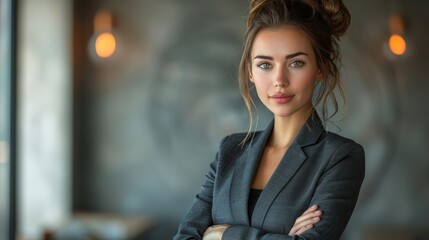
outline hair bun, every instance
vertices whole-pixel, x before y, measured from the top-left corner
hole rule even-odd
[[[327,14],[327,16],[331,22],[334,33],[339,37],[344,35],[346,32],[349,26],[351,21],[351,17],[349,12],[348,10],[343,3],[342,0],[321,0],[322,5],[324,9]]]
[[[256,16],[262,11],[266,5],[272,2],[272,0],[251,0],[250,4],[249,15],[247,21],[247,26],[249,27],[253,21]]]
[[[313,11],[313,13],[318,12],[322,15],[325,20],[332,26],[332,30],[335,35],[339,37],[345,34],[350,24],[351,18],[350,13],[341,0],[251,0],[250,3],[249,15],[247,21],[247,26],[249,27],[253,21],[255,17],[264,11],[275,11],[275,7],[267,7],[267,6],[279,4],[284,4],[287,8],[297,2],[303,3],[310,7]]]

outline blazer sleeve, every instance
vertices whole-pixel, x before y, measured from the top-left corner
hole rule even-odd
[[[181,222],[177,233],[174,237],[173,240],[201,239],[205,231],[209,226],[213,225],[211,212],[212,210],[212,203],[214,184],[216,176],[217,168],[219,160],[220,150],[227,137],[226,137],[221,141],[219,150],[216,155],[214,161],[210,165],[208,173],[206,175],[205,180],[200,190],[200,193],[196,195],[194,202],[190,209]]]
[[[246,239],[263,240],[267,239],[274,240],[335,240],[340,238],[351,216],[358,198],[360,189],[365,173],[365,160],[363,147],[353,142],[349,142],[342,145],[335,150],[324,172],[319,179],[318,184],[309,207],[316,203],[323,212],[320,222],[315,225],[313,229],[307,231],[300,235],[292,236],[281,234],[270,233],[259,229],[246,226],[231,226],[225,230],[222,240]]]

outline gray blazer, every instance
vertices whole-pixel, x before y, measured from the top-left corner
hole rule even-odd
[[[365,172],[364,150],[360,145],[351,140],[329,132],[325,131],[316,112],[308,120],[286,152],[274,173],[262,192],[256,204],[252,216],[248,216],[248,200],[252,182],[262,153],[273,127],[273,122],[263,131],[255,132],[254,138],[243,147],[238,146],[246,134],[234,134],[226,137],[222,140],[214,161],[211,164],[204,183],[191,208],[182,221],[174,239],[201,239],[204,232],[209,226],[216,224],[230,224],[231,226],[225,231],[222,239],[240,240],[255,239],[306,239],[329,240],[339,239],[345,228],[350,218],[356,203]],[[314,228],[298,236],[287,236],[297,218],[313,204],[319,205],[323,213],[320,222],[316,224]]]

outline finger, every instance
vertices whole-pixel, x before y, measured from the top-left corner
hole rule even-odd
[[[314,226],[314,224],[318,223],[320,221],[320,217],[315,217],[299,223],[294,225],[290,231],[289,234],[291,236],[299,234],[301,232],[306,231]]]
[[[290,230],[289,235],[290,236],[298,235],[300,233],[304,231],[308,230],[312,228],[312,226],[313,225],[309,224],[307,225],[306,225],[302,227],[300,227],[296,225]]]
[[[317,211],[311,212],[301,216],[296,219],[295,224],[297,224],[301,222],[303,222],[309,219],[316,217],[320,217],[322,215],[322,211],[318,210]]]
[[[317,205],[313,205],[304,212],[301,216],[297,218],[294,225],[290,231],[289,234],[291,236],[296,235],[298,231],[299,232],[305,231],[312,228],[307,228],[311,225],[316,223],[320,221],[320,216],[322,215],[322,211],[321,210],[317,210],[319,206]]]
[[[297,220],[293,227],[292,228],[290,232],[292,234],[296,234],[299,230],[300,229],[306,226],[306,225],[318,223],[320,220],[320,216],[319,214],[317,215],[313,215],[313,217],[308,217],[307,215],[308,218]]]
[[[307,231],[313,228],[315,226],[312,224],[308,224],[310,225],[307,225],[299,229],[295,234],[295,235],[299,235],[305,232],[306,231]]]
[[[314,218],[309,218],[304,221],[300,222],[296,224],[295,225],[297,229],[299,229],[310,224],[314,224],[319,222],[320,221],[320,217],[312,217]]]
[[[306,226],[306,225],[315,224],[319,222],[320,221],[320,217],[312,217],[314,218],[310,218],[296,224],[294,226],[297,232],[300,228],[302,228]]]
[[[316,211],[318,209],[318,205],[314,205],[312,206],[305,211],[302,215],[304,215],[310,212]]]

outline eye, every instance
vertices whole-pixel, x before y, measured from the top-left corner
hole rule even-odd
[[[259,63],[261,64],[257,64],[257,67],[261,69],[270,69],[272,67],[271,64],[267,63]]]
[[[291,63],[290,66],[290,67],[295,68],[299,68],[305,65],[305,63],[301,61],[295,61]]]

